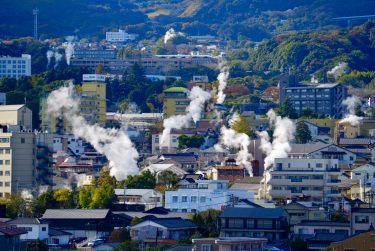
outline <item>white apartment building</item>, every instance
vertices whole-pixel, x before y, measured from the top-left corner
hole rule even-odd
[[[189,212],[193,213],[203,211],[209,209],[213,209],[222,210],[224,207],[232,205],[241,199],[247,199],[251,201],[254,199],[254,194],[245,190],[228,189],[229,181],[223,180],[195,180],[195,183],[182,183],[177,191],[166,191],[165,196],[165,208],[166,208],[174,212]]]
[[[136,38],[134,34],[130,34],[126,32],[123,30],[119,29],[119,31],[115,32],[106,32],[106,41],[111,42],[121,42],[132,41]]]
[[[0,78],[9,77],[13,78],[17,78],[17,79],[23,76],[31,76],[31,55],[26,54],[22,54],[22,56],[20,57],[0,56]]]
[[[310,201],[321,202],[328,202],[337,199],[340,195],[338,189],[338,185],[340,182],[339,177],[342,173],[339,167],[339,161],[336,159],[321,159],[299,158],[276,158],[274,166],[270,174],[270,179],[265,186],[267,186],[267,190],[272,200],[291,199],[291,198],[304,197]]]

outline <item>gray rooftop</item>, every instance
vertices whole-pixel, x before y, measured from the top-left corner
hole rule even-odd
[[[291,151],[288,153],[293,154],[308,154],[319,150],[325,147],[329,146],[329,144],[323,144],[319,143],[317,144],[291,144]]]
[[[303,221],[295,225],[298,226],[327,226],[346,227],[350,227],[350,222],[344,222],[326,221]]]
[[[106,218],[110,210],[108,209],[47,209],[44,214],[43,213],[42,219],[46,220],[47,219],[102,219]]]
[[[34,224],[39,225],[40,223],[40,221],[36,218],[16,218],[16,219],[8,221],[7,223],[12,224],[28,224],[32,225]]]
[[[219,216],[222,218],[233,218],[231,217],[238,218],[279,218],[285,215],[285,210],[281,208],[239,208],[227,207],[229,208],[225,208],[224,212]]]

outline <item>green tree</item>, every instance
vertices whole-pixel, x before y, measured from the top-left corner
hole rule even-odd
[[[313,113],[313,111],[308,107],[304,109],[303,110],[301,113],[301,117],[304,118],[317,118],[317,115]]]
[[[297,142],[301,144],[305,144],[312,139],[311,133],[306,123],[302,121],[298,123],[296,130],[296,138]]]
[[[66,188],[64,188],[54,191],[53,196],[54,200],[60,205],[57,207],[62,208],[73,208],[75,203],[74,204],[73,196],[73,192]]]
[[[178,137],[179,146],[177,147],[182,148],[193,147],[197,148],[201,147],[201,146],[205,141],[204,137],[201,135],[193,135],[189,137],[184,134]]]
[[[83,186],[79,189],[78,202],[79,206],[82,208],[90,208],[90,204],[92,203],[92,199],[94,192],[95,188],[94,187],[90,185],[91,186]]]
[[[169,170],[167,170],[158,174],[157,178],[158,180],[158,184],[166,185],[165,186],[167,190],[174,190],[178,188],[178,185],[180,181],[180,179],[176,174]]]
[[[219,210],[209,209],[205,211],[203,211],[193,215],[192,222],[198,226],[198,230],[200,234],[204,237],[217,237],[219,234],[219,227],[218,225],[219,215],[223,212]]]
[[[143,219],[138,217],[134,217],[131,222],[131,224],[130,222],[131,226],[137,225],[138,224],[144,221],[143,220]]]
[[[156,185],[156,178],[154,174],[147,170],[147,171],[140,173],[142,174],[131,176],[133,175],[130,175],[126,178],[124,182],[119,184],[125,184],[127,188],[142,189],[154,189]]]
[[[6,216],[10,218],[15,218],[19,216],[27,216],[31,214],[28,210],[25,199],[23,199],[20,195],[16,194],[13,194],[8,197],[2,198],[0,200],[0,204],[6,205]]]
[[[366,114],[362,111],[361,106],[361,104],[357,104],[355,107],[355,115],[361,117],[365,116]]]
[[[58,202],[55,200],[53,191],[49,190],[41,194],[31,202],[30,208],[32,217],[40,217],[43,215],[47,208],[51,209],[58,208]]]
[[[234,124],[230,127],[234,130],[239,133],[243,133],[248,135],[250,137],[254,136],[253,135],[252,129],[250,123],[244,118],[246,117],[240,116],[240,117],[236,122],[235,120]]]
[[[294,119],[298,118],[298,115],[295,109],[294,109],[292,101],[288,98],[286,98],[283,103],[280,107],[279,114],[282,117],[289,117],[290,119]]]
[[[137,245],[136,242],[128,240],[123,242],[120,245],[115,248],[114,247],[114,251],[140,251],[140,250]]]
[[[299,235],[295,240],[289,242],[289,248],[290,246],[293,250],[298,251],[309,251],[307,242],[303,240]]]

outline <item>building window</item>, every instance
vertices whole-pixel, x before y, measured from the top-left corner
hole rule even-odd
[[[329,233],[329,229],[314,229],[314,233]]]
[[[369,223],[369,216],[361,215],[356,215],[355,218],[355,223]]]
[[[25,138],[21,138],[21,143],[24,144],[25,142]]]
[[[258,222],[258,228],[263,229],[272,229],[273,227],[272,220],[266,219],[258,219],[257,224]]]
[[[0,160],[0,165],[4,164],[3,163],[3,160]]]
[[[5,165],[10,165],[10,160],[5,160]]]
[[[211,251],[211,245],[207,244],[203,244],[202,247],[202,251]]]
[[[255,223],[254,219],[247,219],[246,222],[247,228],[254,228],[255,227]]]
[[[5,176],[10,176],[10,171],[5,171]]]
[[[229,219],[228,224],[228,228],[238,228],[242,229],[244,227],[243,220],[244,219]]]
[[[0,143],[9,143],[9,138],[0,138]]]
[[[172,196],[172,202],[174,203],[178,203],[178,196]]]
[[[191,202],[196,203],[197,201],[197,197],[195,196],[191,196]]]
[[[187,202],[187,196],[182,196],[182,202]]]
[[[10,182],[5,182],[5,187],[10,187]]]
[[[3,187],[3,182],[0,182],[0,187]],[[2,197],[2,196],[1,195],[1,197]]]
[[[205,196],[201,196],[200,199],[200,203],[205,203],[206,201],[206,197]]]

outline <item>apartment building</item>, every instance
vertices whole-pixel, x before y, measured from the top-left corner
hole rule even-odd
[[[350,217],[351,227],[351,233],[352,235],[362,233],[374,228],[375,222],[375,208],[352,208]]]
[[[121,30],[116,31],[106,32],[106,41],[111,42],[119,43],[128,41],[132,41],[136,39],[136,38],[135,34],[130,34],[126,32],[125,31],[120,29]]]
[[[183,87],[172,87],[165,90],[164,91],[165,96],[164,101],[164,108],[163,106],[164,113],[164,117],[168,118],[169,117],[176,115],[184,114],[186,113],[186,109],[190,102],[188,98],[188,93],[189,93],[188,89],[187,89]]]
[[[97,124],[104,126],[106,122],[106,91],[105,76],[96,74],[88,74],[87,77],[85,73],[83,76],[84,81],[81,86],[76,86],[76,94],[80,101],[80,114],[85,118],[88,123],[93,124]],[[48,94],[45,95],[40,98],[40,109],[41,129],[52,133],[56,133],[63,134],[71,132],[71,126],[67,120],[63,116],[57,117],[47,113],[48,107],[47,100]]]
[[[324,203],[337,199],[340,195],[338,189],[338,185],[340,182],[339,177],[342,173],[339,167],[339,163],[337,159],[332,159],[286,158],[276,158],[274,167],[270,173],[270,179],[265,185],[272,200],[281,200],[304,197],[306,200]]]
[[[17,79],[23,76],[31,76],[31,55],[26,54],[22,54],[22,56],[20,57],[0,56],[0,78],[8,77],[13,78],[17,78]]]
[[[253,193],[246,191],[247,190],[228,189],[229,181],[219,180],[196,180],[189,182],[181,183],[179,189],[175,191],[166,191],[165,196],[165,208],[175,212],[189,212],[193,213],[203,211],[209,209],[213,209],[222,210],[226,206],[231,205],[242,199],[247,199],[252,201],[254,198]]]
[[[319,84],[315,85],[311,84],[308,85],[304,84],[294,84],[286,86],[279,85],[280,97],[279,102],[282,103],[288,98],[292,102],[293,106],[298,114],[301,114],[303,110],[307,109],[307,108],[311,109],[314,114],[321,116],[340,118],[344,115],[344,108],[341,102],[346,99],[347,95],[347,88],[341,84],[335,83],[327,83],[325,84]]]

